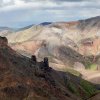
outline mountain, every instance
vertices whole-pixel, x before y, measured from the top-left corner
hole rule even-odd
[[[41,45],[45,40],[45,45],[47,45],[47,48],[49,52],[50,53],[54,51],[55,51],[56,46],[60,46],[69,47],[74,50],[83,55],[87,55],[85,56],[92,55],[96,55],[95,51],[99,54],[100,49],[96,50],[97,45],[98,46],[100,46],[99,44],[100,40],[99,35],[99,23],[100,17],[94,17],[96,18],[92,18],[84,20],[72,22],[62,22],[52,23],[48,25],[45,26],[41,24],[42,25],[35,25],[27,29],[27,28],[21,31],[20,31],[7,35],[7,39],[8,38],[10,43],[18,43],[22,44],[28,42],[28,43],[33,41],[34,42],[36,43],[36,41],[40,43]],[[28,51],[27,45],[22,48],[26,47],[27,49]],[[87,41],[84,44],[84,42],[86,39]],[[91,39],[91,41],[88,40]],[[93,43],[92,45],[90,44]],[[36,45],[38,44],[33,44]],[[88,44],[88,48],[87,46]],[[93,49],[95,48],[95,50]],[[25,51],[26,49],[25,50],[22,51]],[[28,53],[30,53],[29,51]],[[95,46],[96,44],[96,47]]]
[[[49,25],[53,23],[50,22],[44,22],[39,25],[42,25],[44,26]]]
[[[7,30],[11,30],[11,28],[7,27],[0,27],[0,31]]]
[[[91,18],[84,20],[80,20],[79,22],[81,23],[77,26],[82,30],[88,29],[92,27],[92,28],[96,27],[94,28],[99,28],[100,26],[100,16],[98,16],[96,17]]]
[[[14,32],[14,29],[7,27],[0,27],[0,35],[5,36],[9,34],[10,33]]]
[[[68,67],[69,68],[73,68],[76,70],[77,70],[83,74],[83,77],[86,77],[87,80],[87,78],[86,75],[90,75],[89,76],[93,74],[95,76],[91,77],[94,79],[89,78],[89,81],[95,82],[95,77],[96,79],[97,80],[99,80],[100,77],[98,73],[100,72],[100,62],[99,64],[100,58],[100,40],[99,31],[100,31],[99,27],[100,21],[100,17],[93,17],[95,18],[91,18],[83,20],[68,22],[56,22],[45,25],[39,24],[41,25],[34,25],[27,28],[25,28],[16,32],[11,33],[5,36],[8,38],[9,42],[9,46],[19,53],[20,53],[28,57],[31,57],[31,55],[36,55],[38,59],[38,61],[41,61],[44,57],[48,57],[50,62],[50,66],[56,70],[61,71],[66,71]],[[97,72],[89,72],[86,70],[85,69],[96,71]],[[90,73],[85,75],[83,70],[87,71],[86,72],[86,73]],[[96,81],[98,85],[99,81],[98,81]],[[98,78],[96,78],[97,75]]]
[[[20,28],[16,29],[16,32],[20,31],[31,28],[33,26],[35,26],[33,24],[22,28]]]
[[[90,83],[82,79],[81,76],[79,77],[73,75],[67,72],[67,73],[59,71],[56,71],[48,66],[48,62],[49,63],[46,59],[48,58],[43,59],[45,60],[41,62],[38,62],[34,55],[33,57],[32,55],[31,59],[20,54],[15,51],[8,46],[8,42],[7,38],[3,37],[0,37],[0,99],[3,100],[44,100],[62,100],[60,99],[67,100],[76,100],[87,99],[91,97],[93,95],[97,94],[97,91],[95,87]]]

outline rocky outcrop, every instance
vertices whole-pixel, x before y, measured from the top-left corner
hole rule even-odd
[[[9,45],[8,44],[8,41],[6,37],[1,37],[0,35],[0,47],[5,46]]]
[[[31,63],[36,64],[37,63],[37,59],[35,55],[32,55],[31,58]]]

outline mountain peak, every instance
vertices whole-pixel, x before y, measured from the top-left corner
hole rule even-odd
[[[44,26],[52,24],[52,22],[42,22],[44,23],[41,23],[39,24]]]

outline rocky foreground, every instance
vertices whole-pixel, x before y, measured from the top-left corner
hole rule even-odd
[[[4,37],[0,37],[0,100],[79,100],[83,99],[84,100],[88,99],[92,97],[93,98],[89,100],[95,100],[94,97],[96,94],[96,98],[98,94],[99,96],[97,89],[90,83],[80,78],[82,77],[77,77],[69,73],[60,72],[56,71],[49,67],[48,57],[47,59],[46,56],[42,62],[37,62],[37,60],[35,56],[33,56],[30,58],[25,57],[11,49],[8,45],[8,40]],[[100,99],[95,99],[98,100]]]

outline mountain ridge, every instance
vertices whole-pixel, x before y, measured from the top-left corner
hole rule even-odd
[[[36,100],[59,100],[63,99],[64,100],[72,100],[74,99],[81,100],[81,96],[83,100],[84,99],[87,99],[96,94],[96,90],[97,91],[93,84],[87,82],[79,77],[73,75],[69,73],[61,72],[54,70],[50,67],[49,66],[48,67],[49,63],[46,56],[42,62],[37,62],[36,56],[32,55],[31,58],[26,57],[18,53],[12,49],[8,46],[8,42],[5,43],[6,38],[4,37],[0,37],[0,45],[4,45],[5,46],[0,46],[0,76],[3,76],[1,77],[0,78],[0,99],[5,100],[23,100],[27,99]],[[89,91],[83,87],[87,84],[90,89]]]

